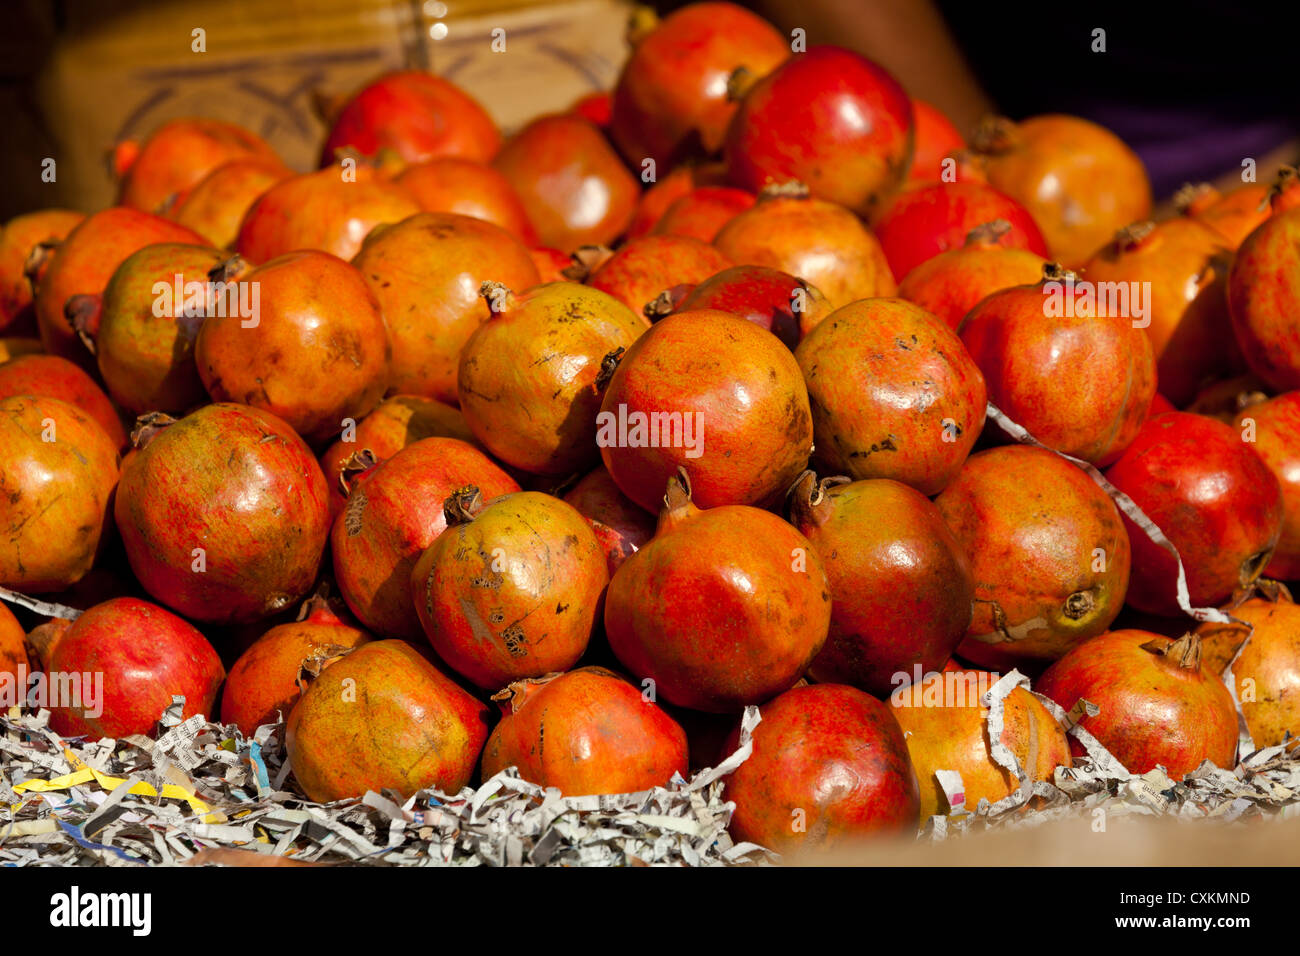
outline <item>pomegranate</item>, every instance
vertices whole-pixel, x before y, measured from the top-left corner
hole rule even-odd
[[[745,90],[743,81],[732,86],[744,96],[727,133],[724,153],[732,183],[753,193],[771,183],[799,180],[809,185],[812,195],[868,216],[880,200],[903,183],[912,160],[914,129],[912,105],[905,91],[893,77],[879,65],[845,48],[819,45],[786,60],[783,65]]]
[[[89,571],[111,525],[109,508],[119,469],[118,447],[89,413],[58,398],[15,396],[0,400],[0,510],[0,525],[9,530],[0,542],[0,586],[33,593],[57,591],[71,586]]]
[[[974,616],[957,653],[963,658],[986,668],[1031,670],[1060,657],[1078,643],[1107,630],[1124,603],[1132,559],[1129,534],[1113,501],[1085,472],[1051,452],[1027,446],[1016,445],[975,453],[934,503],[970,559],[975,585]]]
[[[516,482],[476,448],[453,438],[430,437],[411,443],[353,481],[344,511],[334,523],[331,537],[334,571],[342,595],[357,618],[374,633],[418,640],[422,633],[411,590],[411,573],[422,553],[447,527],[442,504],[457,489],[473,484],[491,497],[519,490]]]
[[[1068,711],[1083,697],[1098,707],[1100,712],[1078,721],[1132,773],[1143,774],[1161,765],[1173,780],[1178,780],[1207,760],[1222,768],[1233,768],[1237,742],[1237,716],[1230,694],[1222,682],[1201,666],[1201,639],[1194,633],[1175,640],[1137,629],[1107,632],[1079,645],[1049,668],[1038,681],[1037,690]],[[1083,752],[1076,739],[1070,739],[1071,751],[1080,756]]]
[[[1082,264],[1122,226],[1149,218],[1152,207],[1151,189],[1144,166],[1138,156],[1108,129],[1078,117],[1050,113],[1014,123],[1002,118],[989,118],[973,137],[973,148],[985,159],[984,169],[990,184],[1020,202],[1041,229],[1052,257],[1071,267]]]
[[[1215,231],[1230,249],[1236,250],[1247,237],[1269,217],[1270,186],[1262,183],[1244,184],[1224,195],[1207,182],[1183,187],[1175,198],[1179,211]]]
[[[939,318],[901,299],[875,299],[853,303],[838,309],[810,331],[794,352],[807,384],[816,439],[817,459],[825,471],[855,478],[894,478],[928,495],[937,494],[951,481],[970,452],[984,424],[986,401],[984,378],[951,329]]]
[[[447,503],[448,531],[435,538],[416,564],[410,579],[420,623],[435,651],[453,669],[482,688],[499,688],[518,680],[573,668],[586,650],[609,577],[603,550],[583,516],[562,500],[536,492],[517,492],[484,503],[477,487],[457,492]]]
[[[310,798],[320,802],[359,798],[366,792],[390,788],[405,796],[427,787],[454,794],[469,783],[488,734],[488,709],[405,642],[397,640],[370,641],[320,673],[294,707],[289,717],[286,736],[289,759],[296,780]]]
[[[536,284],[539,276],[526,247],[503,228],[471,217],[448,213],[423,213],[372,236],[352,262],[360,270],[386,317],[393,353],[388,385],[390,394],[422,395],[452,404],[459,400],[456,381],[459,353],[475,329],[491,314],[479,293],[482,282],[491,280],[521,291]]]
[[[1167,398],[1157,392],[1153,399],[1147,415],[1147,420],[1156,416],[1156,415],[1178,410]]]
[[[613,296],[639,316],[645,314],[648,306],[663,291],[679,284],[693,285],[731,266],[731,260],[704,240],[678,235],[652,235],[632,240],[602,262],[586,281],[593,288]]]
[[[729,829],[734,840],[754,842],[782,852],[830,850],[867,837],[910,834],[915,830],[920,804],[918,783],[903,733],[887,705],[857,689],[837,684],[821,684],[790,689],[761,708],[762,721],[753,732],[753,754],[727,778],[725,796],[737,804]],[[734,730],[725,750],[732,753],[739,734]]]
[[[41,353],[43,349],[41,341],[37,338],[17,337],[0,338],[0,361],[7,361],[20,356]]]
[[[619,357],[650,325],[611,295],[573,283],[551,283],[517,295],[499,283],[485,283],[483,291],[493,316],[473,333],[461,351],[458,378],[459,404],[469,427],[483,447],[505,463],[534,474],[563,477],[594,466],[599,454],[595,441],[602,392]]]
[[[62,209],[46,209],[15,217],[0,229],[0,333],[12,335],[36,330],[33,306],[32,284],[26,273],[28,261],[34,252],[40,257],[48,255],[53,247],[86,218],[81,213]]]
[[[805,473],[792,489],[791,522],[806,536],[826,567],[832,601],[831,623],[826,644],[808,671],[819,682],[849,684],[884,698],[898,683],[899,673],[911,680],[915,666],[925,673],[942,667],[967,631],[972,615],[973,580],[967,555],[933,504],[913,488],[888,479],[852,482],[842,479],[817,480],[812,471]]]
[[[805,385],[793,356],[775,336],[730,313],[706,310],[676,313],[655,324],[627,350],[605,390],[596,437],[605,466],[622,491],[644,509],[657,510],[666,484],[682,466],[689,472],[696,503],[705,509],[727,504],[775,505],[804,468],[812,446],[813,432]]]
[[[1228,301],[1232,325],[1237,342],[1249,368],[1275,390],[1284,391],[1300,388],[1300,332],[1294,320],[1300,309],[1300,207],[1281,209],[1275,200],[1275,213],[1246,238],[1239,248],[1228,275]]]
[[[653,233],[663,235],[689,236],[707,243],[712,242],[722,227],[734,217],[752,207],[755,202],[755,196],[747,191],[726,187],[698,187],[671,204],[652,229]]]
[[[1280,485],[1262,458],[1228,426],[1200,415],[1172,412],[1148,420],[1123,455],[1105,474],[1118,489],[1128,495],[1173,543],[1182,559],[1192,606],[1211,606],[1226,600],[1236,588],[1251,584],[1267,566],[1282,529],[1283,501]],[[1128,529],[1133,548],[1133,572],[1127,599],[1133,607],[1153,614],[1175,615],[1181,612],[1176,601],[1177,566],[1172,556],[1131,525]]]
[[[175,243],[149,245],[129,256],[113,275],[103,293],[98,330],[93,340],[99,371],[112,398],[127,411],[138,414],[157,410],[178,415],[208,399],[193,359],[194,342],[207,310],[210,275],[227,257],[215,248]],[[167,292],[159,294],[159,283]]]
[[[602,667],[584,667],[562,674],[514,682],[492,698],[500,701],[504,716],[489,738],[483,754],[483,778],[489,778],[509,766],[516,766],[524,779],[547,788],[555,787],[565,796],[637,792],[665,786],[674,774],[687,774],[688,755],[687,736],[681,727],[625,678]]]
[[[1288,731],[1293,738],[1300,737],[1300,608],[1284,595],[1275,600],[1252,598],[1232,609],[1232,615],[1250,625],[1253,631],[1236,624],[1205,623],[1196,630],[1203,643],[1204,662],[1209,673],[1220,674],[1236,658],[1232,668],[1237,696],[1255,747],[1268,747],[1283,743]]]
[[[907,177],[908,184],[925,183],[940,181],[944,171],[943,161],[952,152],[966,148],[965,139],[947,117],[936,107],[925,101],[912,98],[915,138],[913,158]]]
[[[672,169],[666,176],[657,179],[640,195],[632,220],[625,233],[625,238],[630,240],[650,233],[653,228],[671,205],[679,199],[688,195],[698,187],[706,184],[699,181],[701,168],[690,164],[682,164]]]
[[[935,773],[941,769],[960,773],[967,808],[977,807],[983,798],[995,803],[1019,790],[1017,777],[994,760],[990,747],[987,709],[982,706],[981,695],[997,681],[999,675],[961,668],[927,676],[922,683],[897,690],[890,699],[892,713],[906,736],[908,752],[920,785],[920,823],[935,815],[945,815],[952,809]],[[1000,743],[1011,752],[1031,781],[1052,781],[1056,767],[1072,765],[1066,732],[1042,703],[1023,687],[1016,687],[1004,700]]]
[[[538,118],[507,140],[494,164],[515,189],[541,243],[567,252],[586,244],[610,244],[624,232],[632,220],[639,191],[637,179],[627,171],[598,128],[579,116],[558,114]]]
[[[1284,512],[1282,531],[1272,557],[1263,572],[1270,577],[1287,580],[1300,580],[1300,391],[1293,391],[1264,402],[1251,405],[1237,414],[1233,427],[1244,440],[1253,440],[1255,450],[1272,472],[1281,487]]]
[[[825,296],[813,285],[782,271],[762,266],[746,265],[725,269],[697,284],[675,303],[675,311],[718,310],[732,313],[772,332],[792,351],[801,337],[833,311]]]
[[[62,736],[112,737],[119,738],[135,734],[150,735],[175,694],[185,696],[184,718],[197,714],[216,716],[212,706],[226,673],[216,652],[204,636],[189,623],[155,604],[125,596],[94,606],[72,622],[54,646],[49,663],[50,672],[81,676],[81,698],[51,707],[50,727]]]
[[[971,229],[963,246],[940,253],[913,267],[899,284],[898,295],[945,320],[955,330],[968,313],[987,296],[1006,288],[1036,283],[1041,278],[1046,260],[1036,253],[1004,241],[1011,229],[1007,220],[994,220]]]
[[[324,477],[310,450],[285,422],[264,410],[242,405],[212,404],[176,421],[161,416],[138,430],[138,453],[124,470],[115,503],[116,519],[129,562],[141,585],[159,601],[190,618],[215,623],[242,623],[264,618],[300,600],[315,580],[328,533],[328,503]]]
[[[691,500],[691,484],[684,471],[671,479],[654,537],[620,566],[610,583],[605,606],[605,627],[611,650],[638,679],[652,679],[658,695],[672,704],[710,712],[730,712],[767,700],[793,686],[825,643],[831,614],[829,586],[820,555],[800,533],[773,514],[746,505],[726,505],[701,511]]]
[[[529,254],[539,275],[539,284],[566,281],[565,271],[572,267],[573,263],[571,256],[549,247],[535,247],[529,250]]]
[[[458,157],[441,157],[408,167],[395,180],[410,192],[423,211],[451,213],[475,217],[493,223],[510,232],[527,245],[536,242],[536,234],[514,189],[504,176],[488,164]]]
[[[878,241],[855,216],[842,207],[810,197],[797,185],[764,191],[754,207],[732,219],[716,236],[713,244],[735,264],[766,266],[786,272],[814,284],[835,308],[865,298],[894,295],[896,286]]]
[[[1251,406],[1268,400],[1267,387],[1255,374],[1247,373],[1207,385],[1199,391],[1193,401],[1181,410],[1215,419],[1231,425],[1238,413]]]
[[[990,401],[1041,442],[1065,454],[1103,465],[1114,462],[1138,433],[1156,390],[1156,366],[1151,341],[1132,318],[1129,310],[1098,299],[1091,284],[1076,282],[1076,277],[1048,263],[1041,282],[993,293],[972,310],[957,330],[968,353],[983,374]]]
[[[898,194],[883,210],[873,227],[895,278],[900,281],[919,265],[946,251],[962,248],[972,230],[985,223],[1001,220],[1010,227],[1001,236],[1002,247],[1028,250],[1040,256],[1047,256],[1047,248],[1035,222],[1019,203],[988,185],[969,182],[940,182],[924,185]]]
[[[116,448],[123,448],[127,443],[127,437],[120,418],[109,399],[89,375],[76,365],[56,356],[35,354],[14,358],[0,365],[0,399],[24,395],[60,399],[79,408],[100,426]]]
[[[19,622],[5,604],[0,603],[0,681],[4,680],[7,675],[22,694],[26,689],[19,681],[19,669],[28,667],[29,657],[24,630]]]
[[[573,486],[564,496],[564,500],[578,510],[588,521],[606,555],[608,570],[611,577],[620,565],[653,537],[655,529],[655,517],[625,496],[604,467],[597,467]]]
[[[608,91],[598,91],[583,95],[571,105],[570,111],[582,117],[603,129],[608,127],[612,112],[612,94]]]
[[[329,253],[307,250],[284,255],[251,269],[237,258],[225,264],[223,278],[232,287],[225,306],[204,319],[194,343],[194,357],[201,380],[215,402],[239,402],[266,410],[287,422],[313,446],[338,435],[348,420],[363,417],[379,403],[387,386],[391,348],[380,307],[359,270]],[[240,308],[229,307],[237,298]]]
[[[293,176],[293,172],[277,160],[257,159],[239,159],[225,163],[215,168],[194,186],[183,201],[179,202],[167,213],[167,217],[191,229],[217,248],[231,248],[236,243],[241,223],[252,204],[271,187]]]

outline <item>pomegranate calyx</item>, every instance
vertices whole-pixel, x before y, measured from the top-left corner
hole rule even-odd
[[[771,183],[762,187],[758,194],[757,201],[762,202],[775,199],[792,199],[805,200],[811,197],[810,188],[807,184],[797,180],[791,180],[786,182],[776,183]]]
[[[40,275],[50,258],[61,243],[61,240],[49,239],[36,244],[29,252],[24,262],[23,272],[33,292],[35,294]]]
[[[759,78],[747,67],[741,65],[734,69],[727,79],[726,92],[726,100],[733,103],[741,101],[755,85]]]
[[[350,493],[353,478],[379,463],[378,459],[370,448],[363,448],[351,454],[342,464],[339,475],[339,488],[346,498]]]
[[[482,496],[479,487],[472,485],[468,485],[454,491],[444,502],[444,516],[449,527],[472,521],[483,508]]]
[[[99,294],[83,294],[70,296],[64,306],[64,314],[85,347],[92,355],[96,354],[95,341],[102,313],[102,300]]]
[[[997,154],[1009,151],[1016,145],[1017,136],[1015,123],[1007,117],[989,115],[980,120],[971,138],[971,147],[977,154]]]
[[[1205,182],[1198,183],[1185,183],[1173,197],[1173,203],[1177,211],[1183,215],[1194,216],[1202,212],[1220,198],[1221,194],[1212,184]]]
[[[234,254],[220,262],[208,272],[208,280],[213,283],[227,283],[250,268],[250,264],[238,254]]]
[[[595,388],[597,392],[603,391],[614,374],[626,350],[625,348],[620,346],[605,355],[602,359],[600,369],[594,383]]]
[[[629,47],[634,49],[659,26],[660,19],[654,8],[645,4],[636,4],[629,15],[625,33],[625,41]]]
[[[611,248],[601,245],[584,245],[575,250],[571,255],[571,264],[561,271],[561,275],[572,282],[583,283],[609,258],[614,254]]]
[[[142,414],[137,418],[130,434],[130,440],[133,447],[142,451],[154,437],[167,427],[175,423],[177,419],[163,412],[153,411]]]
[[[515,298],[512,292],[505,284],[490,280],[482,283],[479,290],[479,294],[485,301],[494,317],[512,309],[515,304]]]
[[[1150,641],[1142,645],[1143,649],[1169,660],[1182,669],[1195,669],[1200,667],[1202,652],[1201,637],[1194,632],[1188,632],[1176,640],[1168,642],[1164,639]]]
[[[1115,242],[1121,250],[1132,250],[1138,248],[1156,228],[1156,222],[1151,220],[1132,223],[1118,230],[1115,235]]]
[[[555,671],[536,678],[527,678],[511,682],[508,686],[492,695],[490,700],[497,702],[504,716],[510,716],[515,713],[526,703],[527,699],[547,684],[562,676],[562,672]]]
[[[673,313],[694,287],[689,284],[679,284],[661,292],[643,307],[643,313],[650,321],[655,322]]]
[[[997,219],[977,226],[968,232],[965,241],[965,246],[969,247],[978,244],[997,244],[1003,236],[1010,232],[1012,225],[1005,219]]]
[[[1078,281],[1078,275],[1074,272],[1067,269],[1058,262],[1050,261],[1044,264],[1042,272],[1042,282],[1068,282],[1072,283]]]

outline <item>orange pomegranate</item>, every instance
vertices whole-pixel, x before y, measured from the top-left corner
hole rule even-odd
[[[60,209],[46,209],[14,217],[0,229],[0,333],[11,335],[26,334],[35,330],[33,306],[32,284],[26,274],[28,260],[39,245],[51,246],[63,239],[85,218],[82,213]]]
[[[406,188],[425,212],[443,212],[470,216],[493,223],[510,232],[527,245],[536,242],[536,234],[513,187],[501,173],[486,163],[448,155],[408,167],[397,176],[395,181]]]
[[[1268,577],[1291,581],[1300,580],[1300,391],[1292,391],[1269,400],[1250,405],[1237,414],[1232,426],[1245,441],[1251,441],[1255,450],[1281,485],[1284,516],[1281,535],[1271,558],[1262,573]]]
[[[176,204],[166,215],[170,219],[190,228],[218,248],[230,248],[235,244],[243,218],[253,203],[270,188],[294,175],[292,171],[277,160],[251,158],[233,160],[216,167],[195,185],[184,199]]]

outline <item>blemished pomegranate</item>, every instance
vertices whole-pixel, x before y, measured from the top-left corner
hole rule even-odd
[[[973,619],[957,654],[980,666],[1004,670],[1014,666],[1031,671],[1062,656],[1075,645],[1107,630],[1124,603],[1130,575],[1132,548],[1129,534],[1113,501],[1083,470],[1047,450],[1014,444],[974,454],[934,503],[969,557],[975,585]]]
[[[960,668],[927,676],[920,684],[901,688],[888,699],[892,713],[905,734],[909,755],[917,775],[921,796],[920,823],[935,815],[946,815],[952,810],[934,772],[947,769],[961,774],[966,808],[976,808],[982,798],[994,803],[1016,792],[1020,785],[1015,775],[994,760],[990,749],[987,711],[980,696],[997,682],[998,674]],[[1039,700],[1023,687],[1016,687],[1004,700],[1000,742],[1013,754],[1030,781],[1052,780],[1056,767],[1072,765],[1066,732]]]
[[[691,3],[672,12],[661,22],[637,22],[628,37],[634,46],[613,93],[609,133],[625,159],[634,167],[651,158],[663,172],[688,157],[719,152],[737,104],[728,95],[728,79],[740,67],[759,77],[778,67],[791,54],[788,42],[773,26],[743,7],[729,3]]]
[[[976,227],[968,234],[964,245],[933,256],[911,269],[899,284],[898,295],[945,320],[951,328],[957,329],[967,314],[986,297],[1003,289],[1036,283],[1041,278],[1046,261],[1040,254],[1003,242],[1011,227],[1005,220],[994,220]]]
[[[652,230],[653,234],[689,236],[707,243],[712,242],[722,227],[737,215],[752,207],[757,199],[753,193],[729,187],[698,187],[673,202],[655,224]]]
[[[670,481],[654,538],[623,562],[610,583],[605,602],[605,628],[611,650],[638,680],[653,680],[657,695],[672,704],[710,712],[733,712],[767,700],[795,685],[825,643],[831,615],[831,597],[823,564],[815,548],[798,531],[772,513],[738,504],[700,510],[692,501],[690,483],[682,473]]]
[[[1201,665],[1201,638],[1191,633],[1176,640],[1139,630],[1121,630],[1104,633],[1078,646],[1042,674],[1034,689],[1069,711],[1081,697],[1098,706],[1099,714],[1082,717],[1079,722],[1132,773],[1143,774],[1161,764],[1172,779],[1178,780],[1207,760],[1228,770],[1234,766],[1238,735],[1236,710],[1225,684]],[[1071,751],[1078,755],[1084,753],[1076,739],[1070,738]]]
[[[0,399],[18,396],[39,396],[60,399],[78,407],[100,425],[115,447],[121,449],[127,444],[127,436],[121,420],[108,397],[89,375],[72,362],[55,356],[35,354],[18,357],[0,364]]]
[[[483,292],[492,314],[472,335],[461,351],[458,378],[459,404],[469,427],[482,446],[506,464],[534,474],[564,477],[592,467],[599,459],[596,436],[602,393],[619,358],[649,326],[649,322],[611,295],[585,286],[569,282],[546,284],[516,295],[500,283],[486,283]]]
[[[633,502],[620,491],[604,466],[597,468],[578,481],[564,496],[564,500],[578,510],[588,521],[606,555],[608,570],[611,577],[620,565],[654,536],[656,521],[655,516]]]
[[[1283,527],[1272,557],[1262,573],[1268,577],[1290,581],[1300,580],[1300,391],[1292,391],[1263,402],[1252,404],[1238,413],[1233,426],[1244,442],[1249,442],[1279,482],[1282,492],[1284,516]]]
[[[325,479],[310,449],[284,421],[265,411],[247,406],[219,403],[206,406],[179,420],[159,419],[138,431],[137,453],[124,470],[114,503],[117,522],[130,565],[141,585],[160,602],[191,619],[216,623],[245,623],[266,617],[300,600],[314,582],[328,535],[329,512]]]
[[[840,206],[810,197],[797,185],[771,189],[761,194],[755,206],[732,219],[716,236],[713,244],[735,264],[765,266],[789,273],[815,285],[835,308],[860,299],[893,295],[897,288],[878,240],[852,213]]]
[[[583,245],[611,243],[626,231],[634,214],[639,192],[638,180],[624,165],[598,128],[579,116],[558,114],[537,118],[505,142],[494,164],[515,189],[541,244],[569,252]]]
[[[1063,453],[1102,465],[1115,461],[1139,431],[1156,390],[1156,363],[1151,341],[1129,312],[1098,301],[1090,285],[1075,283],[1074,276],[1048,264],[1039,283],[995,292],[972,309],[958,329],[962,344],[983,375],[990,401],[1039,441]],[[995,424],[994,436],[1004,434]]]
[[[449,403],[458,403],[457,370],[460,351],[475,330],[491,314],[479,291],[484,281],[498,281],[509,288],[523,290],[537,284],[539,277],[527,247],[501,227],[472,217],[449,213],[422,213],[371,236],[354,260],[383,311],[393,349],[389,378],[389,394],[421,395]]]
[[[907,179],[908,184],[941,181],[945,171],[943,161],[953,152],[964,148],[966,144],[963,136],[946,116],[938,108],[927,102],[913,97],[912,102],[915,133],[914,152]]]
[[[515,481],[475,447],[453,438],[430,437],[410,444],[353,480],[344,510],[334,522],[331,537],[334,569],[340,592],[357,618],[376,634],[420,641],[422,633],[411,590],[411,574],[419,558],[446,526],[443,502],[457,490],[472,484],[490,498],[520,490]]]
[[[953,331],[941,319],[901,299],[874,299],[856,302],[836,310],[808,333],[794,353],[807,384],[816,440],[816,457],[825,473],[847,475],[853,479],[890,478],[906,483],[927,495],[937,494],[951,481],[970,452],[984,425],[986,398],[984,378]]]
[[[408,167],[396,177],[395,181],[406,188],[424,211],[453,213],[475,217],[495,224],[510,232],[528,245],[536,241],[536,234],[514,189],[502,174],[488,164],[459,157],[441,157]]]
[[[474,684],[487,689],[504,687],[513,681],[571,669],[584,653],[601,608],[600,598],[609,581],[605,554],[586,520],[575,508],[559,499],[537,492],[516,492],[484,503],[478,489],[463,489],[447,502],[448,529],[435,539],[416,564],[410,579],[416,608],[426,636],[441,659]]]
[[[791,521],[817,550],[827,574],[833,604],[828,640],[808,671],[819,682],[848,684],[884,698],[897,686],[899,673],[911,680],[915,666],[925,673],[942,668],[965,635],[972,616],[973,583],[969,558],[933,503],[917,491],[899,482],[884,479],[852,482],[842,479],[818,479],[811,471],[802,476],[791,491]]]
[[[500,702],[504,715],[484,747],[482,776],[486,779],[513,765],[524,779],[545,787],[555,787],[565,796],[638,792],[666,785],[674,774],[687,775],[688,739],[680,725],[624,677],[602,667],[584,667],[562,674],[513,682],[492,698]]]
[[[1281,487],[1263,459],[1229,426],[1200,415],[1173,411],[1147,421],[1121,458],[1108,469],[1105,477],[1130,497],[1178,549],[1185,571],[1192,606],[1215,606],[1255,580],[1268,563],[1281,533],[1284,510]],[[1177,564],[1172,556],[1126,519],[1133,552],[1132,575],[1127,600],[1134,608],[1154,614],[1175,615],[1181,612],[1176,601]]]
[[[651,235],[630,241],[603,261],[585,282],[593,288],[613,296],[639,316],[646,314],[647,308],[661,292],[679,284],[694,285],[731,266],[731,260],[708,242],[697,238],[677,235]]]
[[[0,586],[33,593],[57,592],[77,582],[90,570],[111,527],[111,502],[119,467],[118,447],[89,413],[60,399],[25,395],[0,399],[0,507],[0,525],[8,530],[0,540]]]
[[[606,387],[595,436],[605,466],[621,490],[641,507],[658,512],[667,483],[684,467],[689,474],[696,505],[705,509],[726,504],[775,505],[807,464],[814,436],[806,389],[795,359],[777,337],[741,317],[714,310],[675,313],[655,324],[627,350]]]
[[[720,310],[740,316],[773,333],[792,351],[802,336],[833,311],[825,296],[813,284],[782,271],[763,266],[746,265],[727,268],[706,279],[684,294],[675,304],[675,311]]]
[[[287,748],[295,779],[309,797],[320,802],[361,797],[366,791],[390,788],[405,796],[428,787],[454,794],[469,783],[488,735],[488,709],[407,643],[396,639],[368,642],[321,672],[291,711],[287,728]]]
[[[751,841],[784,853],[823,851],[848,845],[868,837],[911,834],[916,828],[920,804],[918,782],[903,734],[889,706],[859,690],[840,684],[820,684],[792,689],[761,707],[762,720],[753,733],[753,754],[726,779],[725,796],[736,803],[729,830],[735,841]],[[738,741],[738,729],[723,748],[730,754]]]
[[[888,194],[904,182],[913,157],[914,125],[911,102],[901,85],[881,66],[849,50],[832,46],[816,46],[788,58],[783,65],[745,89],[743,83],[732,83],[743,98],[729,128],[724,151],[730,178],[735,185],[755,193],[768,184],[797,180],[807,184],[815,197],[842,205],[865,217]]]
[[[222,164],[211,171],[191,189],[186,197],[167,212],[167,217],[193,230],[214,246],[223,249],[233,247],[238,237],[240,226],[248,210],[259,197],[273,186],[293,176],[294,172],[277,160],[257,159],[238,159]]]
[[[82,213],[64,209],[45,209],[14,217],[0,228],[0,333],[7,335],[34,334],[36,329],[31,280],[27,277],[27,263],[33,253],[46,258],[52,251],[52,247],[62,240],[85,218]]]
[[[1295,321],[1300,305],[1300,207],[1278,210],[1276,201],[1274,214],[1247,237],[1238,250],[1228,275],[1228,301],[1233,331],[1248,367],[1277,392],[1300,388],[1300,332]]]
[[[184,718],[198,713],[215,719],[213,704],[226,673],[216,652],[203,634],[183,619],[155,604],[129,597],[114,599],[88,609],[65,630],[54,646],[49,665],[49,671],[81,676],[81,701],[67,701],[51,708],[50,727],[63,736],[111,737],[119,738],[135,734],[150,735],[175,694],[185,696]]]
[[[324,167],[334,163],[338,150],[351,147],[365,157],[376,157],[383,149],[394,152],[411,165],[447,155],[485,162],[491,160],[500,146],[501,136],[490,116],[477,101],[449,81],[420,69],[386,73],[353,94],[331,120],[331,129],[322,149],[320,165]]]

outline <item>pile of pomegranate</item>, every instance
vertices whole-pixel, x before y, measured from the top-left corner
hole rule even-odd
[[[1109,131],[1070,115],[989,121],[967,139],[876,64],[837,46],[800,49],[753,13],[727,3],[697,3],[639,28],[617,88],[505,135],[467,92],[422,71],[385,74],[338,105],[316,171],[292,170],[253,132],[210,118],[177,119],[118,151],[119,203],[91,214],[48,208],[10,220],[0,239],[0,588],[24,610],[0,609],[0,672],[103,673],[102,713],[54,700],[50,724],[61,735],[149,735],[173,698],[248,735],[280,720],[296,786],[316,802],[435,787],[452,793],[507,768],[566,795],[638,792],[717,763],[737,745],[742,711],[760,708],[750,756],[726,779],[733,837],[782,851],[824,849],[870,834],[909,833],[951,807],[939,774],[960,773],[968,805],[1005,798],[1021,785],[993,751],[1013,753],[1027,779],[1044,780],[1085,754],[1062,712],[1135,773],[1236,763],[1239,707],[1256,748],[1300,737],[1300,611],[1277,581],[1300,580],[1300,184],[1293,173],[1223,195],[1191,188],[1175,217],[1151,223],[1152,196],[1141,161]],[[1033,681],[1002,699],[996,748],[985,698],[949,699],[951,686],[986,686],[1014,668]]]

